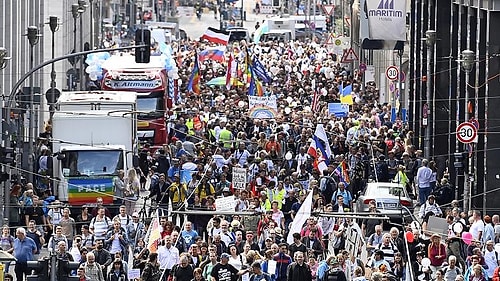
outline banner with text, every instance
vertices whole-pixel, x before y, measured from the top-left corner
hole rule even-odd
[[[369,30],[369,39],[374,40],[393,40],[406,41],[406,1],[394,0],[364,0],[366,7],[364,8],[367,14]]]
[[[249,115],[251,118],[266,119],[272,119],[276,118],[277,114],[277,100],[275,95],[270,96],[248,96],[249,100]]]
[[[219,198],[215,199],[216,212],[217,211],[235,211],[237,201],[236,203],[234,196],[229,196],[227,197]]]
[[[233,188],[238,189],[245,189],[246,187],[246,177],[247,173],[245,168],[241,168],[233,167],[232,170],[232,180]]]

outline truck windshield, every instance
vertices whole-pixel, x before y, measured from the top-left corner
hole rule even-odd
[[[63,173],[67,176],[71,177],[90,176],[117,175],[117,171],[124,168],[123,157],[123,150],[97,150],[95,151],[64,151],[65,159],[62,160]]]
[[[164,114],[164,101],[162,93],[153,93],[146,95],[138,95],[137,102],[137,110],[139,111],[138,116],[139,119],[146,119],[162,117]]]

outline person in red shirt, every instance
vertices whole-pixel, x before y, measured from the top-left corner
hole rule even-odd
[[[440,267],[446,259],[446,249],[445,245],[441,242],[441,238],[439,234],[433,234],[431,237],[431,243],[428,247],[428,258],[430,259],[431,263],[431,267]],[[432,272],[435,272],[435,268],[433,268]]]

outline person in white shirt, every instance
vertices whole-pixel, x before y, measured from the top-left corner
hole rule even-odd
[[[122,227],[127,231],[128,231],[128,227],[132,222],[133,221],[131,216],[127,214],[126,206],[125,205],[121,205],[119,208],[119,214],[117,215],[112,219],[113,221],[118,220],[120,221]],[[127,234],[129,234],[128,232]]]
[[[180,257],[178,249],[172,245],[172,240],[171,236],[167,235],[163,240],[157,251],[158,255],[158,259],[160,264],[160,270],[165,271],[164,276],[169,276],[172,267],[180,262]]]
[[[482,235],[484,231],[484,223],[482,220],[481,214],[480,211],[474,209],[472,219],[473,217],[473,222],[469,230],[469,231],[472,235],[474,240],[476,240],[481,241]]]
[[[486,247],[485,247],[483,256],[484,256],[485,263],[488,267],[486,270],[489,280],[492,280],[495,269],[499,266],[498,255],[494,248],[494,241],[490,240],[489,239],[486,243]]]
[[[435,216],[439,217],[443,214],[441,209],[437,203],[435,201],[435,196],[433,195],[429,195],[428,199],[425,203],[421,205],[419,213],[419,217],[423,220],[422,227],[424,231],[427,229],[427,224],[430,216]]]

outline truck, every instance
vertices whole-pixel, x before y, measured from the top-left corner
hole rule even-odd
[[[266,32],[264,32],[260,38],[260,41],[265,42],[269,41],[286,42],[290,41],[295,40],[295,20],[291,18],[277,17],[268,19],[266,23],[268,27]]]
[[[137,152],[136,93],[132,92],[82,91],[80,92],[62,92],[55,106],[55,111],[52,121],[52,145],[54,158],[52,162],[55,181],[55,194],[61,202],[68,202],[72,207],[96,202],[96,197],[103,197],[103,204],[111,204],[113,200],[113,179],[120,169],[126,171],[134,166]]]
[[[167,109],[172,107],[172,96],[176,95],[177,87],[171,84],[173,93],[169,93],[169,83],[168,74],[165,68],[165,59],[161,56],[151,56],[149,63],[136,63],[133,55],[126,53],[122,53],[117,55],[113,55],[103,63],[103,78],[101,84],[101,90],[117,91],[121,93],[129,92],[135,92],[137,95],[138,138],[141,143],[148,143],[155,150],[162,147],[167,141],[168,136],[165,119]],[[172,79],[171,83],[177,83],[176,79]]]

